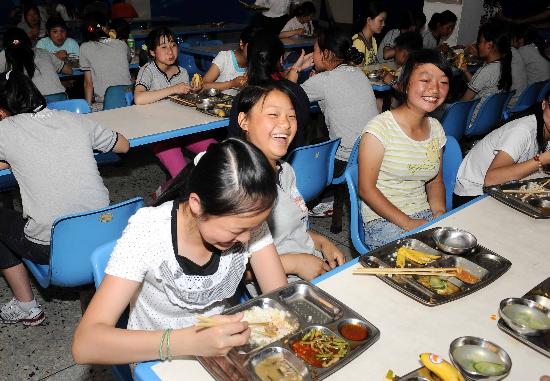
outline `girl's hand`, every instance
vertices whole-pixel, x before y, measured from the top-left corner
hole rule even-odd
[[[435,219],[436,218],[444,214],[446,212],[443,210],[439,210],[433,211],[432,209],[432,215]]]
[[[469,45],[464,49],[464,53],[476,56],[478,55],[477,43],[475,42],[473,42],[473,43]]]
[[[346,262],[344,253],[339,249],[331,242],[327,240],[323,246],[323,256],[327,261],[331,269],[333,269],[338,266],[343,264]]]
[[[214,319],[225,323],[209,328],[189,327],[196,331],[187,345],[192,346],[194,355],[207,357],[218,356],[224,356],[234,347],[246,344],[250,336],[250,330],[247,322],[241,321],[243,317],[243,313],[239,313],[234,315],[221,315],[211,316]]]
[[[176,85],[174,85],[174,94],[179,94],[186,93],[190,92],[192,88],[189,84],[184,83],[180,83]]]
[[[304,28],[300,28],[300,29],[295,30],[295,34],[294,35],[298,36],[305,35],[306,32]]]
[[[68,56],[68,55],[67,51],[63,50],[57,51],[59,52],[54,53],[59,59],[64,61]]]
[[[232,80],[231,81],[231,86],[235,88],[240,88],[246,86],[247,82],[247,78],[246,74],[237,77]]]
[[[388,84],[394,81],[397,77],[392,74],[389,72],[387,73],[386,73],[383,79],[383,82],[386,84]]]
[[[406,226],[403,228],[407,231],[410,231],[422,225],[427,223],[428,221],[424,219],[410,219]]]
[[[305,51],[302,49],[300,57],[297,60],[292,67],[300,71],[310,68],[314,65],[313,58],[313,53],[305,54]]]
[[[326,261],[315,256],[311,254],[291,254],[293,259],[296,261],[295,265],[295,269],[294,273],[301,278],[308,281],[313,279],[318,276],[326,272],[331,270],[331,268]]]

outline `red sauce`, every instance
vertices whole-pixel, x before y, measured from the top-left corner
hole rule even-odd
[[[339,329],[340,334],[345,338],[349,340],[358,341],[362,341],[366,339],[368,335],[368,331],[364,326],[357,324],[343,324]]]
[[[292,343],[292,348],[295,353],[305,361],[311,365],[316,366],[314,367],[322,368],[323,364],[321,360],[315,357],[317,355],[317,351],[310,346],[302,343],[302,342],[298,340]]]

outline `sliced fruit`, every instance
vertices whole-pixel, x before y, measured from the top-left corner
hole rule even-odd
[[[481,361],[482,362],[478,362],[474,363],[473,368],[482,375],[491,376],[502,374],[505,370],[505,365],[500,363],[495,363],[491,362]]]

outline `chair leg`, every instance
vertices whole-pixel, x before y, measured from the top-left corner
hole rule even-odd
[[[346,194],[346,186],[343,184],[339,184],[334,187],[334,198],[332,219],[331,224],[330,231],[335,234],[339,234],[342,230],[342,223],[343,215],[344,201]]]
[[[89,286],[85,286],[80,289],[80,297],[81,311],[83,315],[88,306],[91,300],[95,293],[95,289],[96,288],[91,285]]]

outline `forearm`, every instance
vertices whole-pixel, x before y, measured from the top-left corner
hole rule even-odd
[[[484,185],[487,186],[506,183],[506,182],[521,179],[535,172],[539,169],[538,163],[534,160],[528,160],[524,162],[501,167],[488,170],[485,176]]]
[[[206,90],[212,88],[214,88],[222,91],[230,89],[234,87],[232,81],[227,81],[223,82],[203,82],[203,89]]]
[[[175,94],[175,90],[173,86],[158,90],[142,91],[136,91],[134,95],[134,104],[141,105],[153,103],[163,99],[171,95]]]
[[[395,48],[387,46],[388,47],[384,47],[383,51],[383,55],[384,59],[388,60],[389,59],[393,58],[395,55]]]
[[[315,249],[321,252],[323,252],[327,245],[334,245],[326,237],[320,234],[319,234],[312,230],[308,230],[308,232],[312,239],[314,243]]]
[[[2,161],[0,161],[0,170],[9,169],[10,167],[9,163]]]
[[[383,218],[400,227],[405,229],[410,219],[410,218],[407,214],[403,212],[387,199],[377,187],[373,187],[364,191],[360,191],[360,196],[376,214]]]
[[[112,152],[117,153],[127,153],[130,147],[129,142],[125,136],[119,133],[117,133],[117,141],[115,145],[112,150]]]
[[[442,180],[434,180],[426,184],[426,191],[429,205],[431,210],[434,217],[436,217],[446,212],[445,188],[444,184]]]
[[[85,100],[86,100],[88,104],[92,104],[93,98],[93,83],[86,81],[84,83],[84,88]]]
[[[295,83],[297,83],[299,75],[299,70],[293,67],[289,68],[291,69],[288,69],[285,75],[285,77],[286,79]]]
[[[292,30],[281,32],[280,31],[279,38],[287,38],[295,36],[295,35],[299,35],[301,30],[303,29],[295,29],[297,30]]]
[[[66,64],[63,65],[62,72],[63,74],[70,75],[73,73],[73,70],[71,65],[66,63]]]

